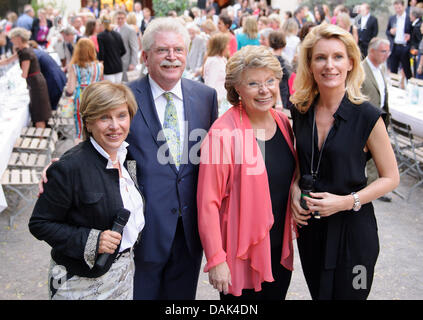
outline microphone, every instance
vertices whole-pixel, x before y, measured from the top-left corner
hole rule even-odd
[[[120,208],[118,211],[113,225],[111,231],[117,232],[122,235],[123,231],[124,228],[128,221],[131,212],[124,208]],[[95,264],[97,267],[102,268],[104,267],[110,255],[110,254],[106,253],[102,253],[98,258]]]

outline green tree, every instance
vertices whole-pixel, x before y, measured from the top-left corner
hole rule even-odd
[[[183,14],[185,10],[189,8],[189,0],[170,0],[166,1],[160,0],[153,0],[153,9],[155,13],[155,16],[167,16],[168,12],[173,10],[177,12],[178,16],[179,15]]]

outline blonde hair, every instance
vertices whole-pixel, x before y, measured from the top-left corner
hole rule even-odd
[[[80,111],[83,123],[83,137],[85,140],[89,138],[91,134],[87,131],[86,123],[97,120],[103,114],[111,109],[117,108],[123,104],[127,104],[131,122],[137,111],[137,104],[134,96],[131,90],[126,85],[112,83],[111,81],[105,80],[103,81],[93,83],[86,87],[81,96]]]
[[[337,26],[329,24],[321,24],[310,31],[301,44],[298,62],[297,74],[294,83],[294,87],[295,93],[291,96],[290,100],[300,112],[304,113],[308,110],[318,93],[318,87],[310,68],[313,49],[317,42],[322,39],[338,39],[344,43],[348,57],[352,62],[352,69],[347,74],[345,87],[348,99],[355,104],[360,104],[369,99],[361,93],[360,87],[364,80],[365,76],[364,70],[361,64],[361,55],[360,50],[351,34],[343,29]]]
[[[110,16],[111,15],[105,14],[100,17],[100,21],[101,23],[107,31],[111,31],[112,29],[111,25],[112,21],[112,20]]]
[[[207,55],[208,57],[217,56],[222,56],[222,55],[228,44],[230,39],[227,33],[217,33],[210,37],[208,41],[207,46]]]
[[[253,39],[257,38],[258,34],[258,29],[256,17],[252,16],[248,16],[250,17],[247,17],[243,25],[243,33],[244,33],[249,37],[247,38]]]
[[[136,16],[134,12],[129,12],[131,13],[128,13],[126,20],[127,24],[131,25],[135,25],[137,24],[137,20]]]
[[[279,81],[282,77],[282,70],[278,60],[267,47],[261,46],[247,45],[233,55],[226,64],[226,72],[225,87],[227,91],[227,100],[233,105],[239,104],[240,97],[234,87],[241,83],[242,79],[242,75],[245,70],[260,68],[266,68],[272,71]]]
[[[348,14],[344,12],[340,12],[337,16],[336,23],[336,25],[341,27],[342,29],[342,26],[340,26],[341,21],[345,27],[345,30],[348,31],[349,31],[350,28],[352,24],[351,25],[351,20],[349,14]]]
[[[86,67],[88,63],[93,62],[97,60],[97,53],[95,47],[95,46],[92,40],[88,38],[82,38],[76,43],[75,47],[70,64],[76,64],[82,68]]]

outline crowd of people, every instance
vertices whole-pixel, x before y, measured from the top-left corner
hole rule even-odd
[[[5,57],[0,64],[6,64],[18,59],[29,88],[31,117],[36,126],[44,126],[59,102],[49,94],[54,91],[74,99],[75,146],[47,168],[40,184],[40,195],[29,223],[32,235],[52,245],[49,292],[52,299],[195,299],[203,249],[207,260],[204,271],[209,273],[210,284],[221,293],[221,300],[244,299],[285,300],[293,268],[293,239],[297,237],[300,257],[307,284],[313,299],[366,299],[370,292],[379,246],[376,221],[371,201],[378,199],[390,201],[388,194],[399,184],[398,170],[386,128],[390,124],[385,64],[394,73],[401,71],[406,79],[423,77],[422,5],[413,0],[407,8],[402,0],[393,1],[395,13],[389,20],[384,39],[378,37],[379,25],[367,2],[350,9],[340,4],[332,12],[327,5],[300,6],[293,12],[270,8],[265,1],[239,0],[224,8],[209,0],[179,16],[173,11],[166,17],[155,17],[137,1],[130,13],[125,6],[98,8],[98,1],[90,1],[87,7],[65,19],[53,8],[40,9],[35,19],[33,8],[26,6],[20,18],[10,12],[1,28],[7,39],[1,49]],[[58,54],[61,66],[53,70],[40,72],[41,61],[31,48]],[[353,281],[357,264],[366,268],[365,287],[356,287]],[[111,229],[123,208],[129,211],[122,234]],[[66,278],[57,286],[54,268],[65,266]],[[61,89],[51,89],[58,84],[47,80],[49,73],[60,74]],[[96,258],[109,254],[105,267],[97,265]],[[312,182],[308,198],[303,193],[307,181]],[[373,179],[365,172],[375,171]],[[293,128],[286,114],[290,112]]]

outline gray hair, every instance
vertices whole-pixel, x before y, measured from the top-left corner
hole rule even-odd
[[[414,16],[416,19],[420,19],[423,15],[423,10],[421,8],[415,7],[411,7],[410,10],[410,14]]]
[[[368,50],[373,49],[377,49],[381,43],[385,44],[389,46],[390,44],[390,42],[386,39],[381,38],[377,37],[373,37],[375,38],[372,38],[369,44],[368,49]]]
[[[156,35],[159,32],[170,32],[178,34],[182,36],[184,40],[184,44],[186,49],[190,48],[189,47],[190,41],[190,36],[186,28],[179,21],[179,20],[172,17],[167,17],[163,18],[156,18],[151,21],[148,25],[144,33],[142,41],[143,51],[149,51],[153,45],[155,41]]]
[[[21,38],[23,42],[28,42],[31,36],[31,32],[24,28],[18,27],[11,29],[11,30],[8,35],[9,38],[11,39],[15,37],[17,37]]]

